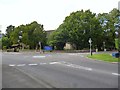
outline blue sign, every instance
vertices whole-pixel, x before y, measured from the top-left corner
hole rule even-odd
[[[53,50],[52,46],[46,46],[45,45],[44,50],[48,51],[52,51]]]

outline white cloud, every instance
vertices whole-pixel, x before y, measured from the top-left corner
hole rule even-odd
[[[79,10],[84,9],[84,10],[89,9],[94,12],[97,13],[99,13],[108,12],[114,8],[117,8],[118,2],[119,0],[85,0],[0,0],[0,11],[2,12],[0,16],[0,25],[2,25],[2,32],[5,32],[6,25],[7,26],[11,24],[17,26],[22,24],[26,24],[31,22],[33,21],[37,21],[39,23],[43,24],[45,29],[48,30],[55,29],[61,24],[65,17],[71,13],[71,12]]]

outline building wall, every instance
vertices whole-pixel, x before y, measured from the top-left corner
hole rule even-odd
[[[72,45],[70,43],[66,43],[64,49],[70,49],[68,50],[73,49],[74,49]]]
[[[55,31],[56,30],[45,30],[45,31],[47,35],[46,37],[48,38],[48,37],[51,33]]]

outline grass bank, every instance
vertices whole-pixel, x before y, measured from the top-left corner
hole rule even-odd
[[[116,62],[120,61],[119,59],[111,56],[110,54],[103,53],[101,54],[94,54],[91,56],[89,55],[86,57],[91,58],[96,60],[100,60],[108,62]]]

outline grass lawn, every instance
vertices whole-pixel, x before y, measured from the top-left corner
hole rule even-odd
[[[86,57],[91,58],[96,60],[100,60],[110,62],[118,62],[119,61],[118,58],[115,58],[110,55],[111,54],[106,54],[105,53],[101,54],[94,54],[91,56],[89,55]]]

